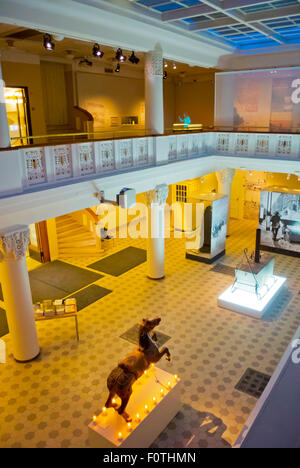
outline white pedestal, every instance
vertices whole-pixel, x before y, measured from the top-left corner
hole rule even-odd
[[[272,286],[260,300],[256,295],[255,292],[252,292],[240,289],[233,289],[231,285],[218,299],[218,304],[220,307],[228,309],[238,313],[261,319],[263,315],[267,312],[281,292],[287,279],[283,277],[273,276],[274,282]]]
[[[89,446],[95,448],[148,448],[158,436],[165,428],[178,412],[181,406],[180,395],[180,380],[173,375],[160,369],[152,366],[145,374],[133,384],[133,392],[126,410],[132,418],[131,426],[130,428],[121,415],[117,413],[114,408],[110,408],[100,414],[95,421],[91,422],[88,427],[89,433]],[[119,397],[116,402],[120,404]],[[144,408],[147,404],[148,409]]]

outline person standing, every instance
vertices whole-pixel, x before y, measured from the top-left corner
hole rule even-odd
[[[272,227],[273,241],[276,241],[277,239],[278,232],[280,227],[280,216],[278,211],[277,210],[273,216],[272,215],[270,222],[271,220]]]

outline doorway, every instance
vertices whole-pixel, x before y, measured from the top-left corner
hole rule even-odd
[[[30,114],[28,95],[28,91],[26,87],[5,87],[4,90],[7,115],[9,128],[9,132],[12,146],[25,145],[32,142],[27,138],[32,135],[31,131]]]

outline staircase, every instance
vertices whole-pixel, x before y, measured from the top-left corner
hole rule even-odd
[[[76,257],[81,257],[101,255],[102,251],[100,245],[100,243],[95,234],[86,227],[80,224],[72,215],[68,214],[56,218],[56,225],[58,249],[59,258]]]

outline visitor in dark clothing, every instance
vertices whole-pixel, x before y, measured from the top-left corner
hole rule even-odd
[[[278,211],[276,211],[274,215],[271,218],[272,229],[273,237],[273,241],[276,241],[277,239],[278,232],[280,227],[280,216]]]

